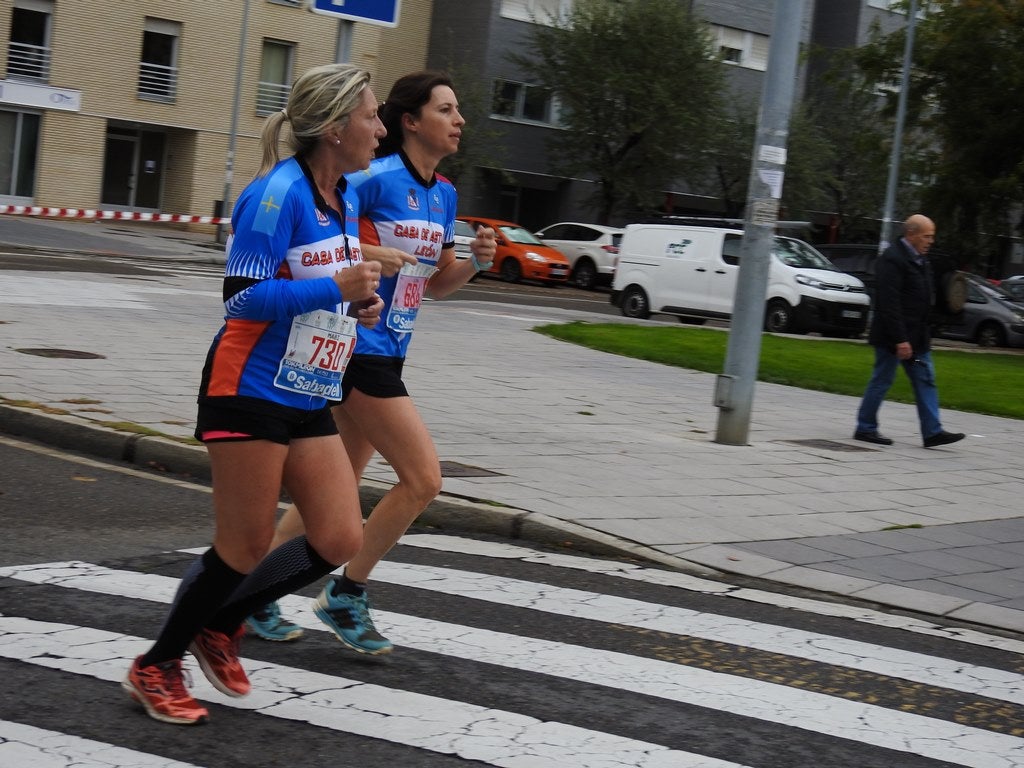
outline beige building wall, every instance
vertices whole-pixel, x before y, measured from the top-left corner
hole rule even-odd
[[[162,178],[159,212],[193,215],[211,215],[215,201],[224,198],[244,1],[234,0],[217,3],[201,0],[54,0],[51,22],[51,66],[48,87],[81,92],[80,109],[72,112],[0,102],[0,110],[41,112],[40,139],[33,204],[54,207],[100,208],[107,128],[154,131],[166,134],[165,156],[159,159]],[[258,139],[264,118],[255,112],[264,39],[293,45],[293,77],[313,66],[337,60],[341,21],[291,4],[266,0],[250,0],[229,199],[234,200],[259,165]],[[395,79],[404,73],[425,66],[432,0],[403,0],[397,29],[358,23],[350,25],[350,60],[370,70],[375,94],[382,100]],[[142,40],[147,18],[178,24],[177,94],[173,104],[140,99],[137,94]],[[9,44],[11,8],[20,0],[0,0],[0,28]],[[6,79],[8,43],[0,51],[0,65]]]

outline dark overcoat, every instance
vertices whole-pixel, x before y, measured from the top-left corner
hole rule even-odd
[[[887,248],[876,261],[876,279],[873,317],[868,339],[871,345],[883,347],[894,353],[896,344],[906,341],[911,343],[915,355],[927,352],[930,348],[930,332],[929,317],[934,295],[931,265],[926,257],[915,255],[902,238]]]

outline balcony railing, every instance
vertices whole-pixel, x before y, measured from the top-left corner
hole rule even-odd
[[[259,82],[257,91],[256,110],[257,115],[267,115],[285,108],[290,92],[290,86],[278,83],[264,82]]]
[[[174,102],[176,98],[178,71],[176,67],[161,65],[142,61],[140,64],[138,90],[138,97],[144,100],[164,102]]]
[[[7,77],[13,79],[45,83],[49,81],[51,58],[51,52],[49,47],[39,46],[20,42],[10,41],[8,52]]]

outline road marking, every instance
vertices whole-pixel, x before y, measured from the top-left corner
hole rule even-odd
[[[885,613],[857,605],[806,598],[747,588],[710,580],[675,571],[647,567],[640,565],[562,553],[550,553],[506,543],[484,541],[441,534],[406,534],[401,541],[401,545],[494,558],[518,559],[525,562],[580,570],[707,594],[732,598],[901,630],[1024,655],[1024,642],[971,629],[952,626],[945,626],[910,617]]]
[[[388,634],[401,637],[401,644],[455,657],[617,688],[839,737],[894,750],[905,751],[974,768],[994,768],[998,757],[1016,757],[1024,766],[1024,740],[960,724],[766,682],[645,658],[377,611],[378,625]],[[161,602],[170,602],[179,581],[151,574],[114,570],[86,563],[70,562],[0,568],[0,577]],[[1011,673],[950,662],[938,657],[923,656],[857,643],[873,650],[878,665],[883,657],[894,656],[893,668],[938,680],[948,690],[968,690],[1008,701],[1021,700],[1022,677]],[[585,601],[601,615],[585,617],[604,623],[622,623],[621,599],[533,584],[533,605],[515,580],[504,579],[504,603],[546,612],[557,604],[561,615],[578,616],[584,613],[570,595],[590,595]],[[308,628],[323,629],[309,611],[309,599],[290,596],[281,601],[285,613]],[[14,633],[15,658],[22,643],[16,633],[32,629],[33,621],[0,619],[0,656],[10,655],[8,636]],[[624,601],[654,620],[644,625],[671,618],[679,609],[634,601]],[[739,642],[754,623],[712,616],[739,633],[731,642]],[[861,663],[849,649],[831,661],[856,669]],[[908,670],[906,656],[919,657],[929,668]],[[425,570],[419,566],[405,571],[412,581]],[[249,661],[254,679],[264,663]],[[943,680],[952,664],[960,673]],[[710,618],[687,610],[694,621]],[[818,635],[815,643],[839,639]],[[479,580],[494,580],[482,574],[469,574]],[[478,590],[472,597],[487,600]]]
[[[168,758],[132,750],[109,744],[19,723],[0,721],[0,764],[9,768],[121,768],[198,768],[193,765]]]
[[[663,746],[510,712],[265,662],[242,659],[255,687],[244,700],[227,697],[213,689],[201,674],[196,675],[195,691],[202,699],[264,715],[286,719],[509,768],[602,768],[609,766],[648,768],[745,768],[738,764],[667,748]],[[0,616],[0,656],[114,683],[124,678],[130,659],[146,650],[149,640],[69,625]]]

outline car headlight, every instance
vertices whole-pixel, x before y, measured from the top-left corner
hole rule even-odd
[[[543,256],[534,252],[527,251],[525,254],[526,258],[531,261],[543,263],[547,261]]]
[[[819,279],[800,274],[795,276],[795,280],[799,283],[820,290],[828,290],[825,282]]]

